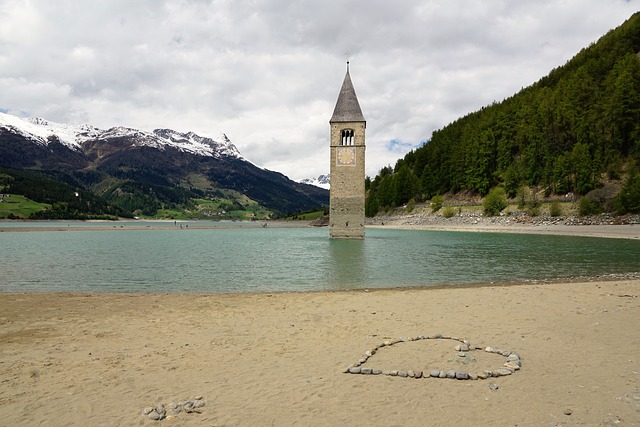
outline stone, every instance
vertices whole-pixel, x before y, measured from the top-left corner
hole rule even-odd
[[[494,351],[495,350],[491,347],[486,347],[485,350],[486,352],[493,353]]]
[[[469,364],[476,362],[476,359],[469,353],[463,353],[466,355],[462,358],[457,360],[459,362],[466,365]]]
[[[423,377],[423,372],[421,371],[415,371],[414,376],[414,378],[418,379]]]
[[[479,379],[486,379],[487,377],[486,373],[482,372],[480,373],[477,374],[477,375]]]
[[[397,376],[402,377],[408,377],[408,372],[406,371],[398,371],[397,374]]]
[[[519,356],[513,353],[511,353],[507,358],[508,361],[518,361],[520,360]]]
[[[203,396],[199,395],[195,397],[194,400],[204,400]]]
[[[455,346],[456,351],[469,351],[469,345],[467,344],[459,344]]]
[[[507,376],[512,374],[514,372],[507,368],[500,368],[497,370],[493,371],[493,376]],[[499,375],[496,375],[497,374]]]
[[[372,372],[373,375],[379,375],[383,373],[383,371],[379,369],[373,369]]]
[[[151,407],[147,407],[142,410],[142,415],[145,416],[152,412],[153,410],[153,408]]]
[[[391,375],[389,370],[384,370],[380,373],[383,375]]]
[[[366,350],[365,355],[367,358],[372,357],[373,353],[371,351],[367,351]]]
[[[469,376],[467,372],[463,371],[456,371],[455,376],[456,379],[461,380],[465,380],[469,378]]]
[[[360,374],[361,370],[361,368],[357,367],[351,367],[353,368],[349,368],[348,372],[352,374]]]
[[[467,353],[462,351],[460,351],[459,353],[458,351],[458,356],[460,357],[464,357],[462,358],[466,357]]]
[[[383,343],[384,346],[390,346],[392,345],[392,341],[390,340],[385,340]]]
[[[200,399],[198,399],[193,402],[194,409],[195,408],[199,408],[205,406],[205,404],[204,400]]]
[[[407,370],[408,377],[413,378],[415,378],[415,372],[413,370],[409,370],[408,372]]]
[[[450,370],[446,372],[446,378],[450,378],[452,379],[456,377],[456,371],[454,370]]]
[[[360,373],[363,374],[370,374],[372,373],[372,369],[370,368],[362,368]]]
[[[489,386],[490,390],[494,391],[499,389],[499,388],[498,384],[495,383],[491,383]]]
[[[565,409],[564,412],[565,415],[572,415],[572,410],[568,408],[569,409]]]
[[[433,377],[436,378],[434,377],[439,377],[440,373],[440,371],[438,370],[432,370],[429,372],[429,376]]]
[[[390,376],[398,376],[398,371],[396,370],[391,370],[389,373]]]
[[[479,379],[479,375],[475,373],[469,373],[469,379],[472,380],[477,380]]]
[[[166,413],[166,412],[165,408],[163,404],[157,404],[154,409],[158,414],[163,415]]]
[[[360,364],[364,364],[367,360],[366,358],[362,358],[358,360],[359,365]]]
[[[147,415],[149,419],[156,421],[162,420],[164,417],[164,416],[159,414],[159,413],[154,410],[153,410]]]
[[[447,373],[444,371],[440,371],[439,376],[437,377],[442,378],[447,378]]]
[[[520,370],[520,366],[517,365],[513,363],[509,362],[508,362],[504,364],[504,367],[511,369],[515,371]]]

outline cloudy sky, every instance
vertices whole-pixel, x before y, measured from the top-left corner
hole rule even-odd
[[[103,129],[120,125],[147,130],[166,128],[209,135],[225,132],[244,156],[256,164],[298,179],[329,172],[329,121],[345,72],[345,52],[351,52],[351,75],[367,124],[367,174],[371,176],[429,138],[431,133],[461,116],[509,96],[537,80],[640,10],[640,0],[155,0],[0,0],[0,111],[18,115],[42,117],[52,121],[79,124],[88,123]]]

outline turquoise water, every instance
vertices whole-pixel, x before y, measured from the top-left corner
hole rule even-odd
[[[169,227],[154,230],[108,230],[9,232],[0,233],[0,291],[181,292],[258,292],[331,290],[480,283],[495,281],[512,281],[635,272],[640,271],[640,241],[559,236],[368,229],[365,241],[330,241],[327,228],[254,228],[182,229]]]

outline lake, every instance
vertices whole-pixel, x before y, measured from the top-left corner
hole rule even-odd
[[[235,292],[313,291],[445,285],[534,280],[635,272],[640,270],[640,242],[631,240],[539,235],[373,229],[367,229],[367,238],[362,241],[329,240],[327,228],[264,228],[234,223],[219,223],[219,227],[203,229],[181,228],[170,223],[153,223],[153,229],[8,232],[0,232],[0,291],[162,292],[194,292],[202,293]],[[0,228],[52,226],[48,222],[32,223],[0,223]],[[229,229],[223,225],[241,225]],[[84,223],[73,223],[74,228]]]

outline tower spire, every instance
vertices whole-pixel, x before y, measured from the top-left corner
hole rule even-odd
[[[351,79],[349,69],[349,60],[347,60],[347,68],[345,76],[333,114],[329,122],[365,122],[365,119],[362,113]]]

